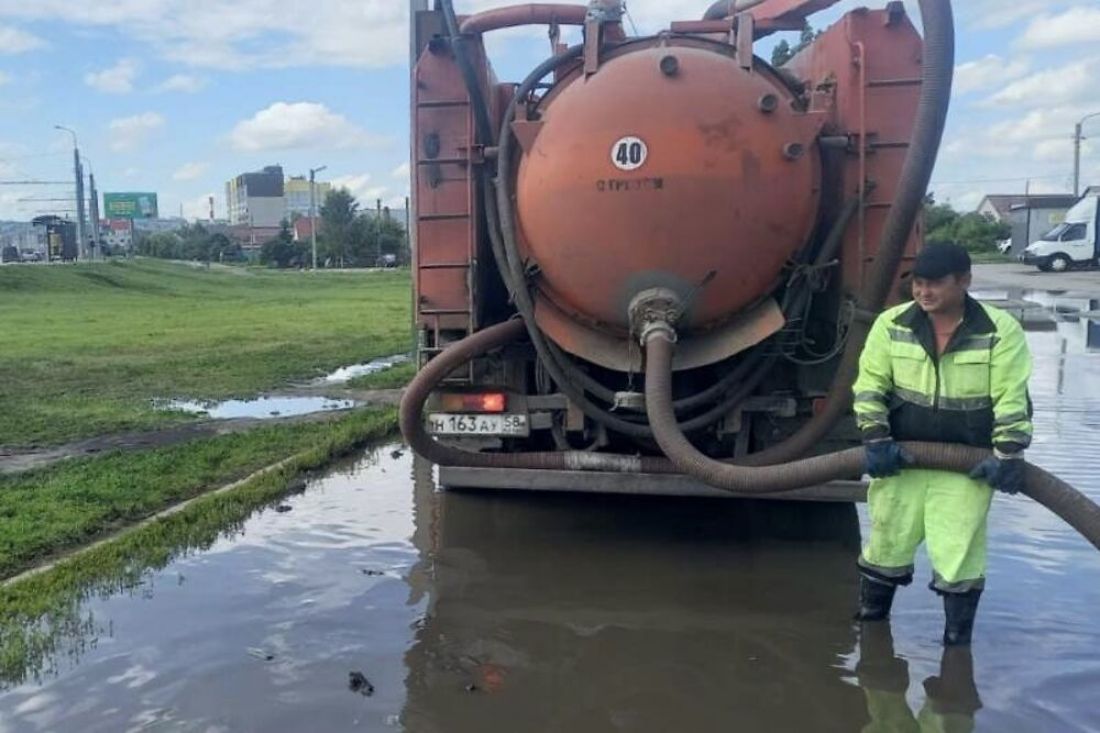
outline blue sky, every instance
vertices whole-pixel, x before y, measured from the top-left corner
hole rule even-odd
[[[205,217],[207,195],[215,195],[219,217],[224,213],[224,181],[240,172],[279,162],[289,174],[304,174],[310,166],[328,165],[325,177],[347,186],[366,203],[378,198],[394,206],[407,194],[407,1],[399,0],[314,0],[307,4],[285,0],[108,0],[80,5],[69,0],[0,0],[0,180],[69,178],[71,138],[52,128],[58,123],[75,129],[102,191],[150,190],[159,192],[162,212]],[[1096,0],[955,0],[959,31],[957,88],[947,136],[934,182],[937,196],[961,208],[973,207],[984,193],[1065,191],[1070,186],[1073,122],[1100,109],[1094,78],[1100,78],[1100,3]],[[547,46],[541,32],[515,31],[494,37],[489,48],[502,78],[514,78],[542,58]],[[675,19],[700,17],[707,0],[631,0],[629,10],[640,31],[651,33]],[[39,210],[64,205],[23,199],[66,197],[65,187],[0,187],[0,219],[27,219]],[[843,1],[812,19],[816,27],[826,26],[852,7],[884,3]],[[1100,182],[1100,147],[1086,143],[1085,182]],[[497,5],[487,0],[455,0],[460,13]],[[1100,138],[1100,117],[1092,129]]]

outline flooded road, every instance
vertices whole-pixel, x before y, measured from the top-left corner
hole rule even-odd
[[[282,507],[261,512],[207,550],[177,559],[128,593],[87,601],[85,635],[72,637],[48,674],[0,693],[0,731],[454,731],[863,731],[939,730],[1100,732],[1100,554],[1038,504],[997,496],[991,519],[989,584],[979,612],[973,654],[941,655],[942,605],[920,581],[931,576],[926,559],[919,559],[916,583],[898,596],[890,640],[883,626],[861,638],[850,618],[856,594],[855,561],[866,512],[842,506],[768,505],[726,500],[682,500],[436,492],[429,469],[387,445],[333,470]],[[1028,333],[1037,364],[1033,388],[1038,433],[1030,458],[1100,500],[1100,330],[1089,316],[1063,315],[1054,301],[1037,306],[1054,319]]]

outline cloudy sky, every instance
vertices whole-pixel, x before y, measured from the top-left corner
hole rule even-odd
[[[75,129],[102,191],[150,190],[159,192],[162,212],[205,217],[207,195],[216,196],[218,216],[224,215],[224,181],[240,172],[279,162],[289,174],[304,174],[310,166],[328,165],[326,174],[367,202],[379,198],[394,205],[407,194],[407,0],[100,0],[94,4],[65,0],[0,0],[0,180],[62,180],[70,176],[71,137],[52,128],[59,123]],[[1100,109],[1094,80],[1100,75],[1100,2],[1093,0],[955,0],[960,40],[955,98],[944,150],[933,184],[939,198],[962,208],[973,207],[984,193],[1065,191],[1071,186],[1073,122]],[[545,55],[545,36],[520,31],[494,37],[490,48],[502,78],[515,78]],[[672,19],[699,17],[708,0],[630,0],[630,15],[641,33],[656,31]],[[26,199],[64,198],[65,188],[0,186],[0,219],[23,219],[64,204]],[[843,1],[812,19],[816,27],[826,26],[851,7],[884,3]],[[1100,182],[1100,147],[1086,143],[1085,180]],[[487,0],[454,0],[460,13],[506,3]],[[1091,129],[1100,139],[1100,117]]]

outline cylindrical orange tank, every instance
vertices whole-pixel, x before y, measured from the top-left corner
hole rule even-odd
[[[522,256],[538,267],[538,319],[541,327],[566,350],[605,366],[619,367],[626,362],[607,350],[629,350],[628,306],[638,293],[656,287],[670,288],[691,305],[681,326],[689,338],[718,338],[723,326],[766,293],[790,258],[807,244],[817,219],[821,167],[815,140],[821,117],[796,109],[795,97],[764,64],[742,69],[731,46],[694,40],[668,40],[625,46],[604,58],[597,72],[587,77],[579,70],[561,81],[540,104],[536,137],[527,140],[518,171],[516,190]]]

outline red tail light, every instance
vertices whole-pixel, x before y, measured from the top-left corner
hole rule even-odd
[[[446,412],[500,413],[506,412],[507,406],[507,397],[505,393],[495,392],[491,393],[461,394],[441,394],[441,409]]]

